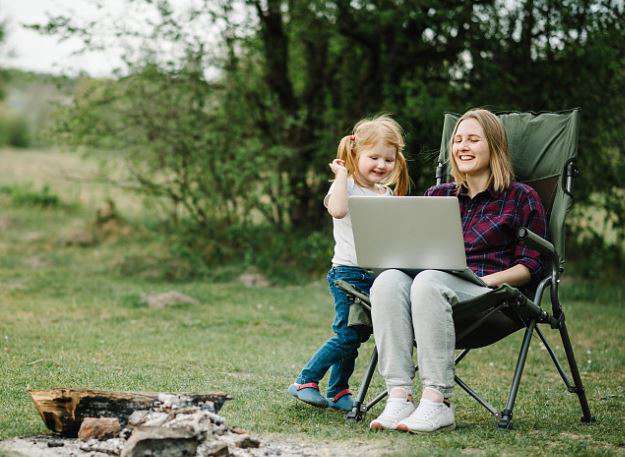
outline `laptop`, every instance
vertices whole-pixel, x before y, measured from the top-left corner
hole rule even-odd
[[[481,286],[488,287],[467,265],[462,232],[458,199],[454,197],[437,197],[349,196],[348,205],[352,223],[357,261],[360,267],[375,269],[400,269],[415,273],[421,270],[432,269],[450,272]]]

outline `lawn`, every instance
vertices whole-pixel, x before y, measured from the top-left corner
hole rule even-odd
[[[330,298],[322,277],[306,285],[275,287],[243,287],[240,282],[214,283],[204,281],[170,282],[157,275],[134,274],[127,260],[150,256],[158,247],[153,239],[129,223],[129,229],[87,248],[64,243],[74,230],[88,230],[99,200],[85,195],[75,201],[52,177],[46,181],[70,204],[47,208],[16,204],[8,195],[0,194],[0,409],[0,439],[44,433],[44,426],[26,392],[28,388],[85,387],[101,389],[188,392],[224,391],[235,398],[221,410],[229,423],[272,438],[287,437],[305,442],[369,443],[383,455],[423,455],[464,453],[540,455],[625,455],[624,409],[625,405],[624,289],[613,286],[602,287],[566,277],[561,289],[570,332],[596,423],[591,426],[579,424],[581,413],[576,397],[567,392],[539,341],[533,340],[516,407],[513,431],[497,431],[491,417],[459,389],[455,399],[458,427],[454,432],[425,436],[369,432],[367,422],[347,424],[339,414],[307,407],[286,396],[285,389],[314,350],[329,334],[332,315]],[[522,334],[518,334],[502,343],[473,353],[460,365],[459,374],[494,404],[503,407]],[[176,290],[198,299],[200,303],[155,310],[143,306],[137,298],[141,293]],[[371,341],[362,348],[354,383],[356,388],[373,346]],[[547,336],[562,356],[562,346],[546,327]],[[28,175],[10,178],[42,184]],[[0,174],[0,186],[15,182]],[[20,156],[7,156],[0,152],[0,158],[20,161]],[[381,388],[379,376],[374,380],[374,390]]]

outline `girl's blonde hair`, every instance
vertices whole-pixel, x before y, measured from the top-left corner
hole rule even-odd
[[[508,146],[507,137],[503,125],[498,117],[490,111],[483,109],[471,109],[461,116],[455,126],[450,139],[449,148],[451,170],[451,174],[459,189],[462,186],[467,187],[467,183],[466,174],[461,173],[458,168],[452,153],[453,143],[457,130],[461,122],[467,119],[474,119],[479,123],[483,130],[490,152],[490,168],[491,174],[487,186],[488,187],[492,186],[494,190],[498,192],[507,189],[515,178]]]
[[[339,144],[337,152],[337,158],[344,161],[347,171],[359,185],[363,185],[359,178],[358,171],[358,160],[361,152],[368,147],[373,147],[382,141],[388,146],[396,148],[396,161],[394,169],[382,184],[394,187],[394,194],[401,196],[407,194],[410,182],[406,160],[403,154],[405,144],[401,126],[388,115],[384,114],[371,118],[366,118],[359,121],[354,127],[351,134],[342,138]]]

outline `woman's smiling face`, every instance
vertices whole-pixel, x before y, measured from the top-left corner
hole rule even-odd
[[[476,119],[469,118],[462,121],[458,126],[453,138],[452,151],[453,158],[460,173],[476,176],[486,172],[490,173],[490,149],[482,127]]]

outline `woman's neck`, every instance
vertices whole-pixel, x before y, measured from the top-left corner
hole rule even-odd
[[[466,175],[466,181],[470,198],[474,197],[479,193],[487,189],[491,175],[490,170],[485,170],[485,172],[478,175]]]

